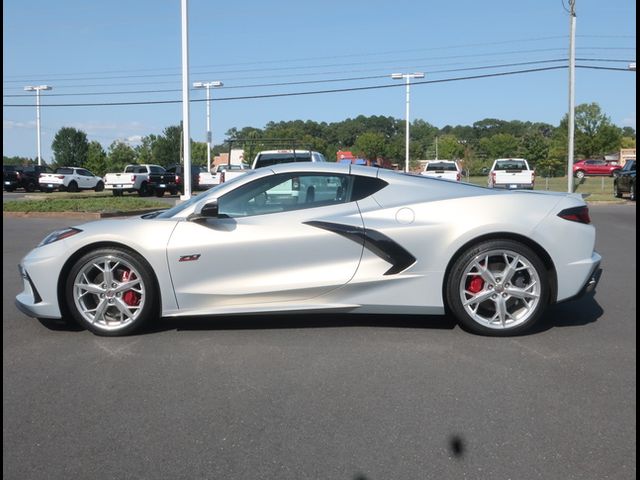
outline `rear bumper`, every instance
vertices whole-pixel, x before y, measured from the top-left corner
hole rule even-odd
[[[587,277],[587,279],[583,286],[577,294],[569,298],[563,300],[559,303],[578,299],[586,295],[586,294],[594,292],[600,280],[603,270],[600,266],[600,258],[593,266]]]
[[[534,186],[530,184],[495,184],[489,187],[491,188],[500,189],[513,190],[517,189],[524,190],[533,190]]]

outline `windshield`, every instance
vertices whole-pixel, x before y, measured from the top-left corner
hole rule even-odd
[[[311,156],[309,152],[303,153],[279,153],[265,153],[260,155],[255,164],[255,168],[258,168],[282,163],[299,162],[307,162],[311,161]]]
[[[426,170],[429,171],[441,170],[450,171],[457,171],[457,169],[455,163],[449,162],[436,162],[432,163],[429,163]]]
[[[500,161],[496,162],[495,170],[510,170],[514,169],[525,170],[527,169],[525,162],[521,160],[520,161],[516,160],[508,160],[504,161]]]

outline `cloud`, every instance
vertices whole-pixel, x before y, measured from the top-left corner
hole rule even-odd
[[[19,122],[8,120],[3,119],[3,130],[6,129],[15,129],[26,128],[31,129],[35,127],[36,123],[35,121],[23,122]]]

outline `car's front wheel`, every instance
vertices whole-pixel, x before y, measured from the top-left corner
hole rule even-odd
[[[65,296],[66,304],[73,317],[79,324],[98,335],[107,336],[115,336],[129,334],[155,314],[156,310],[157,289],[151,267],[143,258],[132,252],[117,248],[100,248],[86,254],[76,261],[69,274],[65,286]]]
[[[579,171],[576,171],[575,176],[579,179],[581,179],[585,177],[585,172],[581,170],[577,170]]]
[[[614,179],[613,190],[614,197],[619,198],[623,197],[622,196],[622,193],[619,191],[617,179],[615,181]]]
[[[536,253],[528,247],[518,242],[510,240],[493,240],[483,242],[467,249],[455,262],[447,279],[446,290],[447,304],[463,327],[475,333],[494,336],[505,336],[518,334],[530,328],[541,316],[548,302],[549,288],[545,266]]]

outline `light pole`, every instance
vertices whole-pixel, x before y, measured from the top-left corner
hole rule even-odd
[[[206,99],[207,127],[207,171],[210,172],[211,170],[211,157],[212,137],[210,119],[210,88],[223,87],[223,82],[219,81],[213,81],[211,82],[194,82],[193,85],[194,88],[206,88]]]
[[[568,124],[568,167],[567,171],[568,181],[568,193],[573,193],[574,187],[573,176],[574,154],[575,118],[575,29],[576,25],[575,0],[569,0],[570,8],[570,37],[569,60],[569,101]]]
[[[41,140],[40,117],[40,92],[44,90],[51,90],[53,87],[46,85],[41,85],[37,86],[29,86],[23,87],[25,91],[36,91],[36,118],[37,140],[37,147],[38,165],[41,165]]]
[[[409,172],[409,148],[410,142],[409,127],[410,121],[409,117],[410,113],[410,78],[423,78],[425,77],[424,73],[420,72],[407,74],[397,73],[393,73],[391,76],[392,79],[406,79],[406,110],[405,114],[406,118],[406,135],[405,168],[405,172]]]

